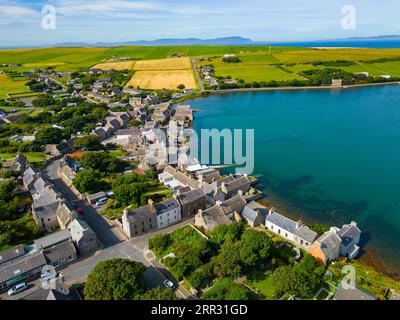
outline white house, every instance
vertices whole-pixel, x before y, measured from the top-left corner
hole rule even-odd
[[[181,220],[181,208],[179,202],[174,198],[166,200],[165,200],[160,203],[156,204],[155,206],[157,213],[157,228],[160,229],[164,228],[176,223]]]
[[[300,222],[295,222],[288,218],[275,212],[273,208],[269,210],[269,212],[266,218],[265,224],[265,228],[279,235],[284,238],[289,240],[305,248],[309,248],[316,238],[317,238],[318,234],[310,229],[299,221]]]

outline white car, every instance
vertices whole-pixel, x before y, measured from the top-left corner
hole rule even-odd
[[[46,282],[47,281],[51,279],[55,279],[57,276],[57,272],[55,271],[47,271],[49,272],[45,272],[40,275],[40,281]]]
[[[96,207],[99,207],[105,204],[106,204],[106,203],[108,200],[108,198],[102,198],[98,200],[95,204]]]
[[[14,287],[8,290],[8,295],[11,296],[20,293],[24,291],[29,288],[25,282],[21,282],[23,283],[18,284]]]
[[[166,288],[175,289],[175,286],[173,282],[168,279],[166,279],[163,283]]]

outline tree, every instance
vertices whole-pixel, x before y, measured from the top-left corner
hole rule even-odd
[[[36,136],[35,142],[39,143],[43,145],[48,144],[58,144],[62,142],[62,141],[65,137],[63,131],[58,128],[48,127],[39,131],[37,135]]]
[[[178,299],[173,290],[169,288],[165,288],[165,289],[157,287],[149,290],[145,293],[140,296],[140,300],[178,300]]]
[[[188,280],[191,286],[197,289],[201,289],[205,287],[210,284],[215,277],[213,273],[213,269],[214,267],[212,263],[208,263],[206,264],[201,266],[194,270],[189,277]]]
[[[105,189],[106,184],[103,179],[103,175],[100,171],[91,169],[87,169],[77,173],[73,181],[73,185],[82,193],[95,193],[101,191],[104,187]]]
[[[238,241],[236,242],[227,242],[222,245],[220,254],[216,259],[221,271],[224,276],[231,277],[237,277],[241,274],[242,270],[242,260],[240,252],[243,245],[242,241]]]
[[[145,293],[146,289],[146,284],[144,276],[145,266],[141,263],[124,259],[110,259],[112,260],[101,261],[88,276],[84,291],[84,296],[86,300],[130,300],[139,299],[141,295]]]
[[[96,169],[102,172],[109,173],[114,173],[121,172],[125,169],[128,164],[127,162],[113,156],[106,152],[89,152],[84,154],[82,158],[79,161],[82,166],[87,169]]]
[[[140,120],[136,119],[131,119],[129,122],[129,126],[132,127],[138,127],[142,124]]]
[[[219,225],[213,230],[212,235],[212,240],[219,245],[221,245],[225,243],[226,242],[232,242],[236,241],[240,239],[244,229],[244,223],[235,222],[227,225],[223,224]]]
[[[80,148],[86,148],[87,150],[94,151],[100,150],[102,145],[101,146],[101,141],[99,137],[95,135],[88,135],[75,139],[75,146],[79,147]]]
[[[183,84],[179,84],[177,87],[177,89],[181,90],[181,91],[185,89],[185,85]]]

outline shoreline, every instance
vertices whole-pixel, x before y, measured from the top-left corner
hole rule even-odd
[[[309,86],[307,87],[285,87],[263,88],[246,88],[234,89],[212,90],[206,90],[192,94],[191,96],[184,97],[179,100],[178,104],[184,102],[201,98],[206,98],[213,95],[224,95],[232,93],[260,92],[277,91],[289,91],[312,90],[335,90],[371,87],[376,87],[390,85],[400,85],[400,82],[396,81],[397,82],[372,83],[366,84],[350,85],[338,87]],[[396,281],[400,281],[400,275],[391,273],[385,266],[382,260],[375,254],[373,250],[362,248],[362,255],[356,259],[367,267],[371,268],[377,272],[382,274]],[[286,209],[281,209],[285,200],[276,195],[272,190],[269,190],[269,198],[275,199],[271,201],[267,200],[267,195],[263,192],[264,197],[260,200],[258,202],[268,207],[273,203],[277,206],[282,214],[292,219],[296,219],[295,216],[299,214],[298,210],[301,211],[301,207],[297,210],[289,211]],[[313,223],[323,223],[322,220],[309,219],[309,217],[305,217],[305,220],[308,220],[308,224]]]
[[[314,86],[292,87],[276,87],[254,88],[240,88],[232,89],[210,90],[205,90],[200,93],[217,94],[221,94],[235,92],[246,92],[269,91],[290,91],[313,90],[337,90],[346,89],[359,88],[370,87],[390,85],[400,85],[400,81],[396,81],[394,82],[387,82],[371,83],[363,84],[347,85],[335,87],[329,86]]]
[[[363,84],[347,85],[335,87],[329,86],[315,86],[293,87],[274,87],[252,88],[221,89],[219,90],[209,90],[197,91],[191,94],[182,97],[173,102],[173,104],[178,104],[197,99],[204,98],[215,95],[226,95],[232,93],[270,92],[277,91],[302,91],[309,90],[313,91],[324,90],[340,90],[364,88],[368,87],[372,87],[389,86],[400,85],[400,81],[396,81],[392,82],[387,82],[371,83]]]
[[[288,207],[286,209],[285,200],[275,194],[272,190],[268,190],[268,196],[263,192],[264,196],[265,197],[257,201],[267,207],[276,207],[279,213],[293,220],[299,220],[299,216],[303,216],[302,211],[304,211],[300,208],[293,207],[293,211]],[[392,273],[387,269],[382,261],[375,253],[373,249],[367,248],[361,248],[362,254],[354,260],[358,261],[364,265],[371,268],[380,273],[391,278],[396,281],[400,281],[400,275]],[[308,225],[321,223],[322,224],[326,224],[324,221],[313,218],[306,216],[303,220]]]

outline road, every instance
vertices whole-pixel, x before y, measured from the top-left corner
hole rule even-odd
[[[46,168],[45,173],[52,182],[57,190],[61,193],[63,197],[67,202],[72,203],[80,207],[84,210],[84,218],[88,224],[96,234],[102,245],[106,248],[117,244],[126,240],[125,236],[121,233],[115,225],[112,225],[100,215],[94,208],[78,198],[62,180],[58,175],[58,170],[61,160],[58,159],[50,163]]]
[[[195,59],[191,59],[192,67],[193,70],[197,79],[198,85],[199,83],[200,90],[201,92],[204,91],[204,87],[203,82],[198,72],[195,61],[193,60]]]

